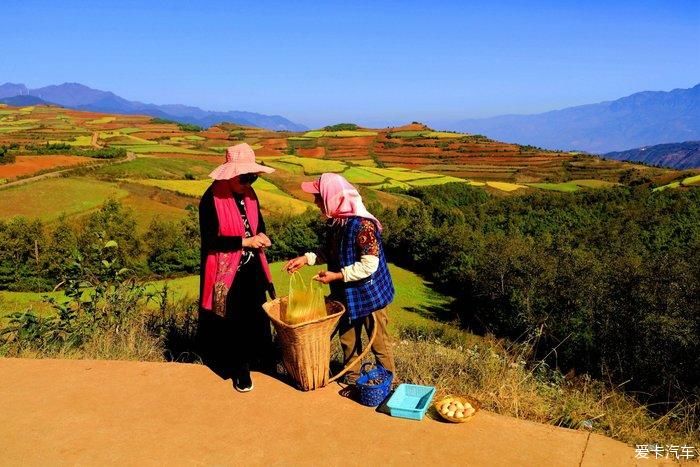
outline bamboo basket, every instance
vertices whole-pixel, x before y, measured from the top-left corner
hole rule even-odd
[[[364,351],[343,370],[330,379],[330,349],[331,339],[339,321],[345,310],[344,306],[335,300],[326,302],[328,316],[307,322],[294,325],[285,324],[280,318],[286,310],[288,297],[282,297],[263,303],[263,308],[272,322],[281,343],[283,364],[289,374],[302,390],[306,391],[320,388],[334,381],[344,374],[366,355],[370,349],[376,335],[376,326],[373,326],[373,331],[369,342]]]
[[[463,423],[471,419],[480,411],[481,407],[480,403],[476,400],[470,397],[464,396],[447,395],[434,402],[434,407],[439,416],[448,421],[455,423]],[[463,404],[468,403],[474,408],[474,413],[467,417],[459,418],[455,416],[450,416],[441,412],[440,407],[446,402],[453,402],[451,401],[460,402]]]

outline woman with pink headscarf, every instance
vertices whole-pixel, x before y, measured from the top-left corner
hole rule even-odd
[[[253,149],[246,142],[227,148],[226,162],[215,169],[209,176],[214,180],[201,199],[199,207],[201,238],[200,308],[199,321],[200,340],[207,360],[216,371],[232,378],[236,389],[242,393],[252,390],[253,384],[250,374],[250,365],[256,360],[263,360],[263,365],[271,362],[271,331],[269,321],[261,306],[266,300],[266,292],[274,293],[270,272],[264,250],[272,244],[267,236],[257,197],[252,186],[260,173],[269,173],[275,170],[256,163]]]
[[[369,334],[370,317],[373,313],[377,329],[377,335],[372,347],[377,362],[391,372],[395,374],[395,365],[388,332],[388,319],[387,306],[393,301],[394,289],[384,254],[381,237],[382,225],[365,207],[358,190],[339,174],[325,173],[318,180],[302,183],[302,190],[315,195],[315,203],[329,220],[330,233],[326,245],[315,253],[309,252],[288,262],[284,268],[291,273],[307,265],[327,263],[327,270],[321,272],[315,277],[318,281],[331,286],[331,298],[346,304],[346,313],[339,323],[340,340],[346,364],[362,351],[361,333],[364,327]],[[359,375],[359,363],[346,375],[346,382],[353,384]]]

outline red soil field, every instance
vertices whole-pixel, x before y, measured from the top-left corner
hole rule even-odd
[[[38,172],[50,169],[68,167],[93,162],[93,159],[77,156],[55,155],[41,155],[39,156],[16,156],[16,162],[9,164],[0,165],[0,178],[11,179],[34,174]]]
[[[324,157],[326,152],[324,147],[317,147],[315,148],[308,148],[310,149],[302,148],[297,148],[296,151],[297,155],[304,157],[315,157],[320,158]]]

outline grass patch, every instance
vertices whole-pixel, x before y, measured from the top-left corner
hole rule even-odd
[[[139,157],[134,160],[118,164],[105,166],[96,170],[97,174],[108,175],[117,178],[137,178],[160,179],[184,179],[186,174],[190,174],[196,178],[202,178],[207,176],[217,165],[207,161],[202,161],[186,159],[147,157]]]
[[[50,140],[48,144],[66,144],[72,146],[92,146],[92,136],[81,135],[76,137],[72,140]]]
[[[667,189],[673,189],[677,188],[681,186],[681,181],[676,181],[666,185],[660,186],[653,189],[654,192],[661,191],[663,191]]]
[[[113,116],[108,116],[104,117],[84,122],[90,124],[94,124],[98,125],[101,124],[105,124],[113,122],[117,119]]]
[[[435,174],[424,172],[411,170],[403,168],[378,168],[368,167],[364,169],[380,176],[402,182],[417,180],[423,178],[435,178],[440,176],[439,174]]]
[[[447,176],[439,176],[441,177],[420,179],[407,182],[412,186],[415,187],[427,186],[440,185],[448,183],[467,183],[467,180],[455,177]]]
[[[157,144],[158,143],[144,144],[140,143],[135,145],[117,145],[118,147],[122,147],[130,151],[140,154],[166,153],[179,154],[204,154],[208,155],[213,153],[205,151],[189,149],[171,145]]]
[[[70,215],[87,211],[97,208],[110,198],[119,199],[128,195],[127,191],[120,188],[113,183],[82,178],[52,178],[38,181],[33,183],[7,188],[0,191],[0,217],[7,218],[18,216],[34,217],[44,220],[55,220],[63,213]]]
[[[700,174],[697,175],[688,177],[684,179],[681,183],[683,186],[687,186],[696,185],[700,184]]]
[[[361,168],[355,167],[348,167],[342,174],[350,183],[365,184],[376,184],[384,182],[386,177],[373,173]]]
[[[390,269],[396,290],[396,298],[391,307],[392,317],[392,327],[411,324],[429,324],[435,309],[439,309],[448,305],[451,299],[432,290],[427,282],[414,273],[391,264]],[[0,291],[0,317],[15,311],[20,311],[31,308],[44,315],[51,314],[51,308],[43,302],[43,296],[49,296],[61,300],[65,298],[63,292],[38,293],[34,292],[16,292]],[[175,300],[197,300],[199,292],[199,275],[193,275],[177,278],[148,282],[148,292],[155,292],[162,289],[166,284]],[[289,287],[289,275],[281,269],[286,262],[274,262],[270,266],[278,296],[288,295]],[[322,267],[305,267],[301,272],[305,280],[310,280]],[[326,285],[326,293],[330,292]],[[85,291],[86,298],[89,291]]]
[[[490,181],[485,182],[486,186],[503,191],[507,192],[511,192],[523,188],[527,188],[527,186],[512,183],[504,182]]]
[[[359,166],[364,167],[377,167],[376,163],[374,159],[364,159],[360,160],[354,160],[353,163]]]
[[[617,186],[617,184],[613,182],[603,181],[605,180],[583,179],[585,180],[574,180],[570,183],[573,183],[580,187],[585,188],[590,188],[594,189],[607,188]]]
[[[294,156],[286,156],[279,159],[277,161],[300,166],[303,168],[304,173],[308,175],[312,175],[330,172],[341,173],[348,167],[345,163],[339,161],[322,159],[309,158]]]
[[[397,180],[390,179],[379,184],[370,186],[368,187],[377,190],[389,190],[393,189],[408,190],[411,188],[411,185]]]
[[[265,159],[265,165],[284,171],[299,175],[305,175],[304,168],[303,166],[285,162],[283,162],[277,159],[269,160],[271,159]]]
[[[144,131],[144,129],[143,128],[133,127],[128,127],[124,128],[120,128],[117,130],[121,133],[129,135],[130,134]]]
[[[574,192],[579,190],[580,188],[578,185],[572,182],[566,182],[562,183],[534,183],[528,184],[528,186],[540,189],[553,191],[564,192]]]

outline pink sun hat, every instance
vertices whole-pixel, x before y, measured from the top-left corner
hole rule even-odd
[[[255,154],[251,146],[246,143],[241,143],[234,146],[228,147],[226,151],[226,162],[213,170],[208,176],[215,180],[227,180],[243,174],[252,173],[273,173],[275,169],[256,163],[255,158]]]

